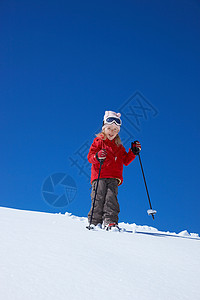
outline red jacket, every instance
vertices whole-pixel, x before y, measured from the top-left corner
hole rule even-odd
[[[106,139],[104,140],[100,137],[96,137],[93,142],[91,146],[87,157],[89,162],[92,163],[91,174],[91,183],[93,182],[92,181],[98,178],[100,164],[96,157],[96,153],[101,149],[105,149],[107,153],[107,156],[102,166],[101,171],[100,178],[117,178],[119,181],[119,185],[122,184],[123,180],[123,165],[129,165],[135,158],[135,156],[130,148],[128,154],[126,151],[123,145],[116,146],[115,139],[111,141],[112,140]]]

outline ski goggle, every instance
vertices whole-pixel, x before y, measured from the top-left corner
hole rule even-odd
[[[107,124],[111,124],[115,123],[116,125],[121,126],[122,122],[121,119],[113,117],[109,117],[105,119],[104,123]]]

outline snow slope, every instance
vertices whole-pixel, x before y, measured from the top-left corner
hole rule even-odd
[[[0,299],[7,300],[61,300],[65,299],[76,300],[84,300],[88,299],[97,300],[135,300],[170,300],[185,299],[196,300],[200,299],[200,239],[198,234],[189,234],[186,230],[179,234],[159,232],[156,228],[120,223],[121,227],[126,228],[127,232],[107,232],[103,230],[95,231],[90,231],[85,228],[87,219],[75,217],[68,214],[64,215],[15,210],[6,208],[0,208],[0,265],[1,269],[0,276]]]

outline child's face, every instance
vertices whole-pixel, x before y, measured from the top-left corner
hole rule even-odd
[[[106,136],[109,140],[113,140],[117,135],[119,133],[119,129],[113,124],[110,125],[105,127],[104,131]]]

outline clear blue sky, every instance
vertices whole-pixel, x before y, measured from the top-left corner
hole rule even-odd
[[[191,232],[200,232],[199,203],[200,137],[199,102],[200,62],[200,2],[195,0],[139,1],[54,1],[40,0],[30,1],[3,0],[0,5],[0,74],[1,78],[0,93],[0,144],[0,179],[1,183],[0,206],[49,212],[69,212],[81,216],[86,216],[90,207],[90,185],[86,175],[80,173],[78,167],[72,164],[70,158],[76,159],[80,165],[86,161],[76,153],[86,142],[91,143],[95,133],[101,126],[105,109],[117,111],[137,92],[145,98],[148,109],[146,118],[140,109],[139,128],[130,127],[128,121],[122,118],[124,128],[130,130],[133,138],[138,139],[142,145],[141,155],[151,199],[153,206],[158,212],[154,221],[147,215],[148,203],[138,159],[124,169],[124,183],[119,189],[120,221],[152,226],[162,230],[179,231],[186,229]],[[47,203],[42,195],[43,185],[48,175],[63,173],[73,178],[77,187],[77,193],[73,201],[67,206],[58,208]],[[124,109],[130,109],[130,101]],[[127,151],[130,143],[125,144]]]

